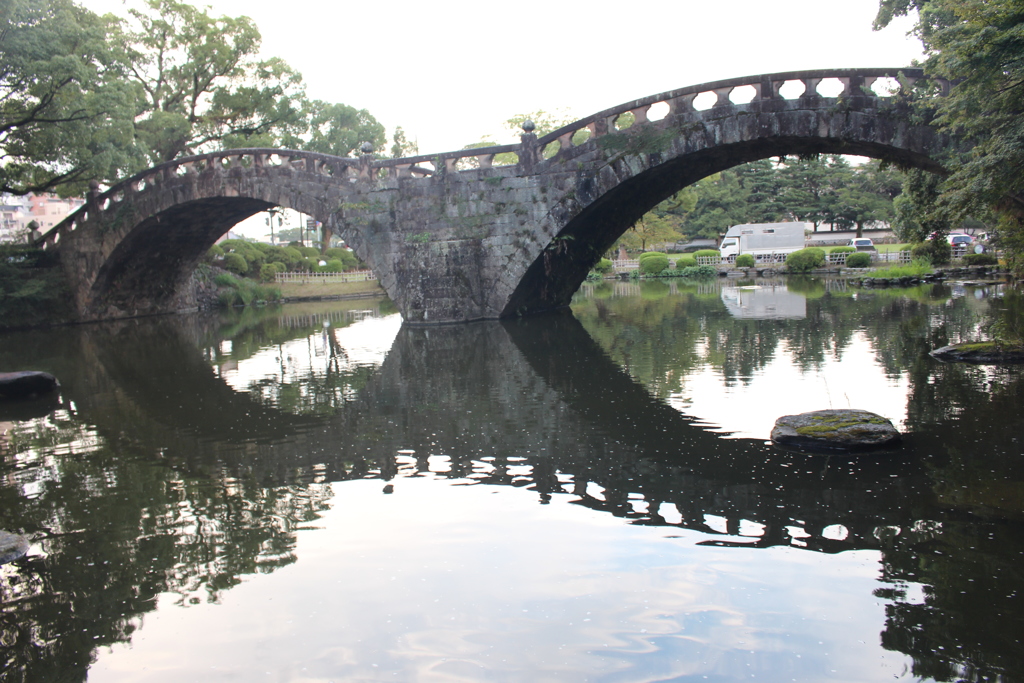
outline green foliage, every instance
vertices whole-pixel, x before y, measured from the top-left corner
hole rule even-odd
[[[136,91],[125,79],[129,65],[112,36],[116,32],[108,17],[100,17],[68,0],[3,0],[0,4],[0,151],[0,191],[21,195],[30,192],[58,191],[66,195],[84,195],[89,179],[118,177],[133,166],[134,140],[132,124]]]
[[[708,279],[717,277],[718,273],[717,269],[713,266],[705,264],[703,265],[689,266],[677,270],[676,275],[679,277],[689,279]]]
[[[0,327],[31,326],[65,321],[72,317],[71,298],[58,261],[54,255],[28,245],[0,244]]]
[[[313,247],[299,247],[298,249],[304,258],[314,258],[320,255],[320,251]]]
[[[906,277],[921,277],[932,274],[934,270],[931,264],[924,260],[914,260],[909,265],[894,266],[878,269],[872,273],[872,277],[884,279],[896,279]]]
[[[822,267],[825,263],[825,250],[815,247],[809,247],[794,252],[788,255],[786,261],[786,267],[788,271],[797,273],[808,272],[814,269]]]
[[[861,252],[855,252],[846,257],[846,266],[852,268],[865,268],[871,266],[871,256],[869,253]]]
[[[339,273],[344,271],[344,263],[339,259],[331,259],[326,262],[326,265],[321,268],[322,272],[334,272]]]
[[[236,252],[225,254],[224,263],[224,268],[239,275],[245,275],[249,270],[249,265],[244,257],[240,254]]]
[[[214,279],[214,283],[220,287],[233,287],[237,286],[237,278],[230,273],[219,273]]]
[[[265,263],[260,267],[259,278],[261,282],[270,282],[274,280],[278,271],[273,263]]]
[[[220,245],[214,244],[208,250],[206,254],[206,260],[211,261],[223,258],[225,254],[224,249]]]
[[[236,277],[227,273],[222,273],[213,280],[221,289],[218,293],[218,302],[224,307],[241,306],[247,306],[253,304],[261,304],[271,301],[279,301],[282,297],[280,288],[270,285],[262,285],[244,277]],[[261,269],[261,280],[264,273],[277,272],[273,264],[265,264]],[[272,273],[268,279],[273,279]]]
[[[612,271],[613,266],[613,262],[609,259],[603,258],[598,261],[593,268],[593,272],[594,271],[600,274],[606,274]]]
[[[667,269],[669,265],[669,260],[666,254],[659,252],[647,252],[640,255],[639,260],[639,268],[642,273],[649,275],[656,275]]]
[[[828,253],[852,253],[857,251],[856,247],[848,246],[837,246],[826,249]]]
[[[692,253],[695,260],[701,257],[705,257],[720,258],[721,256],[720,252],[716,249],[702,249]]]
[[[978,254],[972,253],[968,253],[963,256],[963,260],[966,265],[972,266],[995,265],[999,262],[995,255],[988,253],[982,253]]]
[[[935,123],[943,130],[973,144],[950,150],[950,158],[942,160],[952,172],[941,184],[934,214],[950,225],[970,216],[980,217],[993,209],[998,216],[998,228],[1012,268],[1018,273],[1024,273],[1024,145],[1024,87],[1024,61],[1020,57],[1024,52],[1024,17],[1019,0],[882,0],[875,26],[886,26],[893,17],[917,12],[916,32],[928,54],[924,67],[928,74],[949,79],[956,84],[944,98],[936,89],[917,88],[922,98],[917,107],[922,118],[936,110]]]
[[[951,258],[951,247],[945,239],[936,238],[912,245],[911,250],[912,259],[919,260],[925,260],[934,265],[941,265],[948,264]]]
[[[736,257],[735,263],[736,267],[741,268],[747,268],[754,267],[755,263],[755,259],[753,255],[749,254],[741,254]]]
[[[697,266],[696,258],[692,255],[685,255],[680,257],[676,261],[676,269],[681,270],[686,268],[693,267]]]
[[[360,151],[360,145],[364,142],[370,142],[377,152],[383,151],[386,142],[385,129],[366,109],[359,110],[344,104],[333,104],[317,100],[308,103],[305,113],[307,117],[310,134],[309,139],[295,143],[300,149],[345,157]]]

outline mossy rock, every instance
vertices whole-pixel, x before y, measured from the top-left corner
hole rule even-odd
[[[876,449],[893,445],[902,437],[889,420],[872,412],[855,409],[829,409],[779,417],[771,433],[771,440],[777,444],[802,450],[829,452],[852,452]]]
[[[988,341],[990,342],[970,342],[947,346],[931,351],[930,355],[938,360],[945,362],[964,362],[978,364],[1001,364],[1024,363],[1024,346],[1018,345],[1002,344],[998,342]]]

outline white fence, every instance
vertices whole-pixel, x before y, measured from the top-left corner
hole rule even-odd
[[[911,262],[911,252],[907,250],[895,252],[871,252],[872,262],[880,262],[906,264]],[[789,253],[772,253],[758,256],[756,260],[757,265],[776,264],[783,264]],[[620,272],[634,270],[639,267],[639,262],[636,258],[629,260],[613,260],[613,272]],[[828,265],[844,266],[849,255],[857,252],[828,252],[826,256]],[[710,265],[714,266],[731,265],[735,262],[724,260],[717,256],[701,256],[696,258],[698,265]]]
[[[372,270],[363,271],[335,272],[295,272],[277,273],[274,280],[278,283],[323,284],[358,282],[377,280]]]

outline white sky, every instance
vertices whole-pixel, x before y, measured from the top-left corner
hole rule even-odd
[[[366,109],[391,131],[400,124],[425,153],[449,151],[489,136],[500,142],[509,141],[502,122],[518,113],[563,110],[576,118],[637,98],[693,84],[753,74],[817,68],[905,66],[920,55],[920,42],[906,35],[911,23],[902,20],[877,33],[870,30],[878,0],[741,0],[610,3],[551,0],[541,3],[506,3],[454,0],[328,3],[309,0],[213,0],[210,14],[252,17],[263,35],[263,55],[281,57],[304,76],[309,96]],[[93,11],[127,14],[124,0],[79,0]]]

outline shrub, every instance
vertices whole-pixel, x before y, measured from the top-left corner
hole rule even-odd
[[[613,264],[611,260],[606,258],[601,258],[593,268],[593,271],[600,274],[604,274],[608,273],[612,270]]]
[[[244,257],[240,254],[235,252],[227,253],[224,259],[224,268],[227,270],[242,276],[247,273],[249,269],[249,265]]]
[[[656,275],[661,273],[668,268],[669,260],[666,254],[659,252],[648,252],[641,255],[639,262],[639,268],[642,273],[649,275]]]
[[[694,256],[689,255],[679,257],[676,261],[676,269],[681,270],[685,268],[697,266],[697,262]]]
[[[963,260],[965,264],[971,266],[994,265],[998,264],[998,260],[994,254],[984,253],[976,254],[974,253],[964,254]]]
[[[313,247],[297,247],[303,256],[307,258],[311,258],[315,259],[320,256],[320,251]]]
[[[852,268],[864,268],[870,266],[871,262],[871,254],[864,252],[857,252],[849,255],[846,260],[846,266]]]
[[[702,257],[709,257],[720,258],[721,256],[720,252],[715,249],[701,249],[693,253],[693,257],[696,259]]]
[[[206,254],[206,260],[211,261],[222,258],[224,257],[225,253],[222,247],[217,244],[213,244],[209,249]]]
[[[855,247],[849,246],[837,246],[829,249],[829,253],[853,253],[857,251]]]
[[[949,244],[943,239],[935,239],[912,245],[911,250],[912,259],[917,260],[924,259],[929,261],[933,265],[940,265],[949,263],[951,256],[951,249]]]
[[[235,287],[237,284],[237,280],[235,276],[230,273],[219,273],[214,279],[215,284],[221,287]]]
[[[815,247],[809,247],[790,253],[786,260],[786,267],[789,272],[807,272],[824,265],[825,261],[825,250]]]
[[[332,259],[327,261],[326,265],[322,269],[323,272],[334,272],[339,273],[344,271],[344,266],[343,262],[339,259]]]
[[[704,264],[684,268],[676,272],[679,277],[693,279],[707,279],[718,276],[718,272],[716,267],[708,264]]]
[[[749,254],[741,254],[736,257],[735,264],[738,268],[749,268],[755,266],[755,259],[753,255]]]
[[[931,275],[934,271],[932,265],[927,261],[923,259],[915,259],[908,265],[893,266],[876,270],[871,276],[875,278],[894,279],[905,277],[921,277],[925,275]]]
[[[273,263],[265,263],[260,268],[259,277],[261,282],[269,282],[274,280],[277,270]]]

